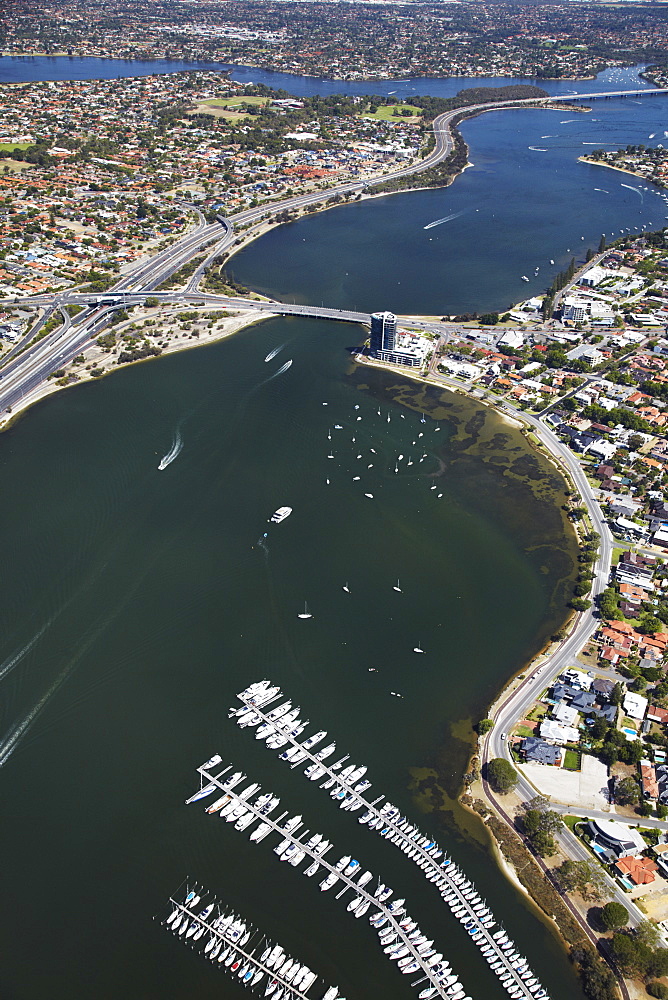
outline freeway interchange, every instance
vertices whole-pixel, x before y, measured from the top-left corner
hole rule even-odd
[[[309,192],[276,202],[268,202],[242,211],[233,216],[210,222],[196,209],[197,223],[191,231],[173,244],[137,264],[106,295],[86,296],[69,290],[51,295],[0,300],[0,305],[40,306],[59,310],[63,316],[63,325],[36,342],[25,343],[26,338],[9,353],[0,371],[0,412],[11,410],[35,390],[51,375],[81,353],[110,322],[114,311],[122,306],[139,303],[147,293],[154,293],[160,285],[208,248],[207,256],[199,264],[183,289],[170,295],[169,301],[191,302],[195,293],[198,301],[248,308],[248,301],[200,295],[197,288],[206,270],[218,256],[230,248],[236,239],[235,227],[253,228],[272,215],[285,211],[309,207],[340,195],[360,194],[378,184],[399,179],[431,169],[446,159],[454,147],[452,124],[456,118],[496,110],[547,106],[563,100],[568,102],[610,96],[606,94],[573,94],[563,98],[528,98],[503,102],[487,102],[451,110],[436,117],[433,122],[434,147],[421,161],[372,178],[349,181],[334,187]],[[368,314],[334,309],[254,303],[254,307],[286,315],[305,315],[355,322],[369,322]],[[72,321],[66,309],[68,304],[86,306]],[[643,96],[663,93],[657,89],[638,92]],[[31,331],[34,339],[44,318]],[[429,330],[430,325],[415,323]]]

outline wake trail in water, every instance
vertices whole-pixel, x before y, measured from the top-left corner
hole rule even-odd
[[[265,363],[269,362],[279,354],[281,350],[283,350],[287,342],[285,342],[268,353],[264,360]]]
[[[68,677],[74,667],[74,663],[70,663],[59,675],[47,691],[32,709],[20,722],[16,723],[10,733],[5,737],[0,745],[0,768],[4,765],[11,756],[19,743],[56,692]]]
[[[50,618],[42,627],[21,649],[6,659],[0,666],[0,682],[6,676],[18,665],[51,625],[54,619]]]
[[[607,189],[594,188],[594,191],[609,194],[609,191],[605,190]]]
[[[280,368],[266,379],[261,382],[256,388],[257,389],[264,385],[273,379],[279,376],[287,371],[293,364],[293,360],[289,359],[288,361],[283,364]]]
[[[461,210],[443,218],[434,221],[423,227],[424,230],[428,230],[432,228],[451,221],[458,218],[464,214],[465,210]]]
[[[158,470],[162,471],[176,459],[180,453],[183,447],[183,439],[179,429],[177,428],[171,448],[162,458],[158,466]]]
[[[639,188],[626,184],[622,183],[620,186],[629,190],[633,191],[639,195],[641,199],[641,202],[644,202],[644,197],[642,192]]]

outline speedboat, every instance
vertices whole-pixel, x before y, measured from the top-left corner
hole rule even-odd
[[[277,509],[269,520],[274,523],[279,523],[286,519],[292,512],[292,508],[288,506],[283,506]]]
[[[320,742],[326,737],[327,733],[326,731],[320,731],[304,741],[301,745],[303,749],[308,750]]]

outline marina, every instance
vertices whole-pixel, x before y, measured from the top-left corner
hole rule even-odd
[[[358,919],[375,907],[369,918],[370,925],[378,930],[383,950],[404,974],[418,977],[412,985],[422,988],[419,996],[423,999],[441,997],[451,1000],[470,1000],[443,954],[436,951],[411,917],[406,912],[405,899],[390,900],[394,892],[379,880],[375,893],[363,887],[374,877],[355,859],[343,855],[334,865],[326,857],[333,845],[320,834],[302,829],[302,815],[289,817],[286,810],[275,819],[270,815],[278,807],[280,799],[270,793],[261,793],[253,803],[251,799],[260,789],[255,782],[239,793],[234,789],[246,778],[239,771],[230,775],[231,764],[214,776],[209,769],[220,765],[220,756],[216,756],[197,769],[206,782],[188,801],[193,802],[218,789],[224,794],[213,804],[220,817],[240,831],[246,830],[256,820],[261,821],[248,838],[253,842],[261,841],[272,832],[279,834],[280,840],[274,851],[282,861],[287,861],[295,867],[308,857],[310,863],[301,873],[310,878],[322,871],[324,878],[319,884],[322,893],[341,883],[335,899],[341,899],[350,888],[355,894],[346,907]]]
[[[344,1000],[336,986],[327,988],[324,993],[315,973],[285,953],[281,946],[272,944],[264,935],[232,911],[227,909],[203,887],[186,883],[169,900],[172,910],[161,924],[192,947],[197,947],[202,955],[240,981],[241,985],[259,989],[262,996],[278,1000]]]
[[[332,743],[323,750],[314,752],[296,739],[306,727],[298,718],[299,708],[286,713],[283,705],[268,709],[282,695],[279,687],[265,680],[250,685],[238,695],[243,707],[231,709],[229,714],[243,728],[267,727],[261,735],[270,741],[278,734],[290,747],[279,754],[279,759],[289,762],[292,769],[305,761],[311,761],[303,773],[312,781],[325,779],[319,787],[327,790],[342,810],[354,812],[365,810],[358,821],[396,846],[423,871],[426,879],[433,883],[453,914],[464,926],[505,989],[513,1000],[549,1000],[548,995],[503,928],[499,927],[491,911],[472,883],[434,841],[424,835],[391,803],[382,795],[370,802],[365,796],[372,783],[364,777],[367,767],[350,765],[340,770],[348,759],[348,754],[329,766],[325,761],[335,753],[336,744]],[[210,784],[215,781],[204,766],[199,770],[203,783]]]

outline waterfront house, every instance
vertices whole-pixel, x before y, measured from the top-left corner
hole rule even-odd
[[[635,885],[644,885],[649,884],[655,881],[658,865],[656,861],[650,858],[644,857],[634,857],[628,856],[621,859],[615,863],[615,867],[621,875],[629,880]]]
[[[599,853],[611,862],[626,857],[632,857],[642,852],[646,847],[646,843],[637,829],[615,820],[596,819],[588,821],[588,829],[592,844],[599,848],[595,853]]]
[[[536,737],[527,737],[522,743],[521,748],[527,763],[538,763],[543,765],[560,767],[563,760],[563,748],[559,746],[555,746],[544,741]]]

